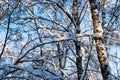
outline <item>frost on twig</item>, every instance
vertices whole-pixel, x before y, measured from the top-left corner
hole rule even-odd
[[[34,77],[35,75],[37,79],[37,76],[40,80],[40,78],[43,79],[47,80],[48,78],[50,80],[57,79],[55,80],[62,79],[61,75],[59,73],[48,70],[46,67],[41,66],[37,68],[35,68],[31,65],[29,65],[25,67],[21,67],[16,65],[12,65],[11,63],[11,65],[5,64],[1,65],[0,66],[0,80],[3,79],[5,79],[7,74],[11,74],[9,77],[12,77],[12,73],[13,74],[15,74],[11,72],[15,70],[20,70],[24,72],[22,73],[26,72],[31,73]],[[25,77],[25,75],[27,79],[27,74],[24,75],[19,75],[18,78],[21,77]]]

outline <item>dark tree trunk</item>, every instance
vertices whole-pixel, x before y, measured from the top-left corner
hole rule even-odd
[[[77,72],[78,80],[80,80],[82,76],[83,71],[82,68],[82,56],[80,43],[79,45],[77,40],[75,43],[76,51],[76,56],[77,54],[76,60]],[[78,12],[78,6],[79,8],[78,4],[78,0],[73,0],[73,7],[72,5],[73,9],[73,16],[74,20],[76,27],[75,25],[76,29],[76,35],[79,34],[80,34],[80,24]]]

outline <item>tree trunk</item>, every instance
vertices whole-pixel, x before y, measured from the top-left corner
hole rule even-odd
[[[77,54],[76,60],[77,72],[78,80],[80,80],[82,76],[83,71],[82,68],[82,56],[80,43],[79,45],[77,40],[75,43],[76,51],[76,56]],[[76,29],[76,35],[79,34],[80,34],[80,24],[78,12],[78,6],[79,8],[78,4],[78,0],[73,0],[73,7],[72,5],[73,9],[73,16],[74,20],[76,27],[75,25]]]
[[[98,57],[98,59],[100,63],[101,72],[104,80],[108,80],[108,72],[107,67],[108,69],[107,59],[107,55],[104,43],[103,42],[103,31],[102,26],[99,19],[97,7],[95,3],[95,0],[88,0],[90,1],[91,11],[93,22],[94,29],[94,33],[98,35],[98,36],[100,36],[95,38],[96,42],[96,46]]]

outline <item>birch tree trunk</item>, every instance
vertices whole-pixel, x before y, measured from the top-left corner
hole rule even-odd
[[[100,63],[101,72],[103,77],[103,80],[108,80],[108,72],[107,67],[108,69],[107,59],[107,55],[104,43],[103,42],[103,31],[102,26],[100,22],[98,14],[97,5],[95,4],[95,0],[89,0],[91,8],[91,12],[92,16],[94,29],[94,33],[98,35],[98,37],[95,37],[96,45],[97,52],[98,56],[98,59]]]
[[[82,68],[82,56],[80,43],[79,45],[77,40],[75,43],[76,51],[76,56],[77,54],[76,60],[77,72],[78,80],[80,80],[82,76],[83,71]],[[80,34],[80,24],[78,12],[78,6],[79,8],[78,4],[78,0],[73,0],[73,16],[74,20],[76,27],[75,25],[76,29],[76,35],[79,34]]]

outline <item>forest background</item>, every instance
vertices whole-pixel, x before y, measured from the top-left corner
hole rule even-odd
[[[0,0],[0,80],[58,80],[120,80],[120,22],[120,0]]]

